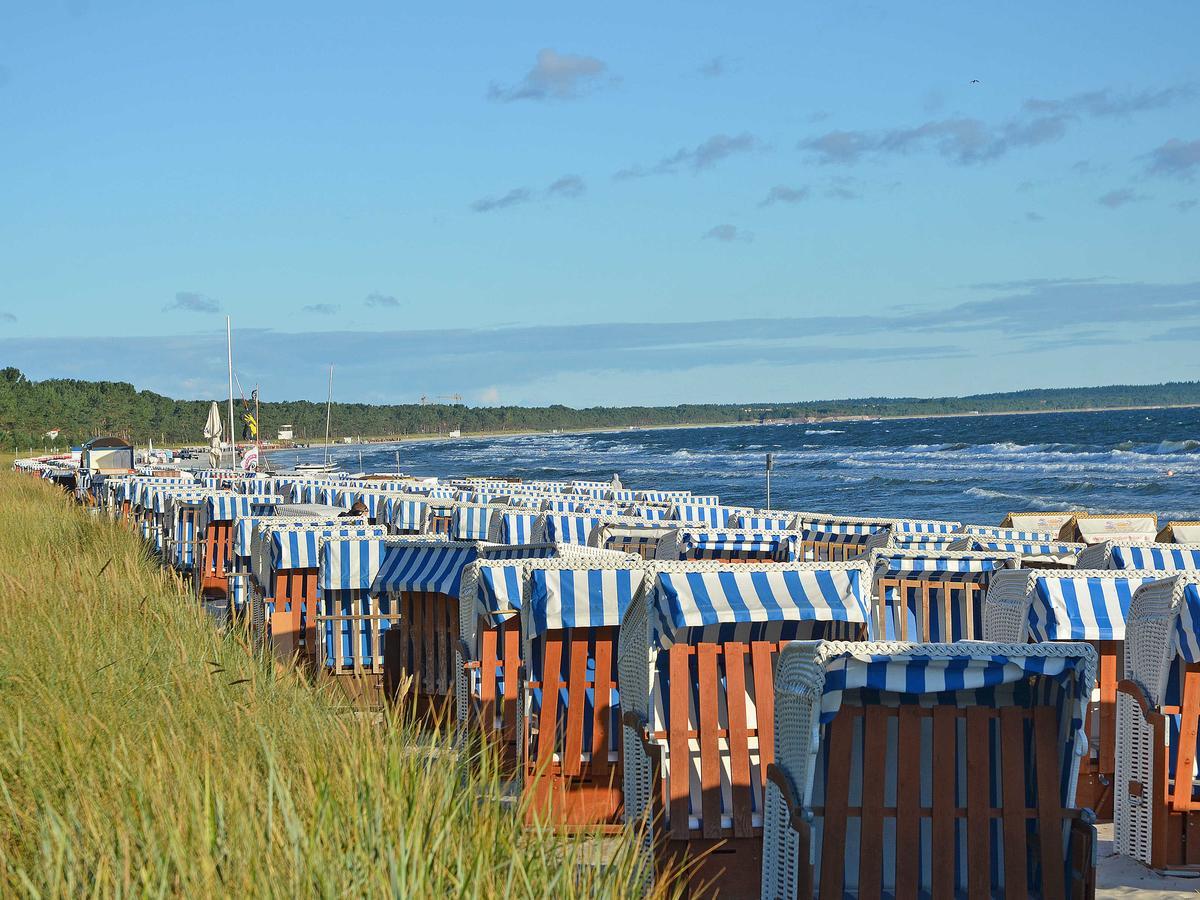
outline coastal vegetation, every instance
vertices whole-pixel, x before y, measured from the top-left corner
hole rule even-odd
[[[501,802],[501,785],[487,754],[460,755],[448,740],[420,732],[397,717],[352,711],[332,692],[250,650],[236,633],[217,628],[175,577],[160,568],[131,531],[75,509],[68,497],[42,481],[4,472],[0,474],[0,862],[0,896],[374,896],[583,897],[628,895],[634,866],[631,841],[611,837],[600,866],[594,843],[522,825],[520,808]]]
[[[575,408],[559,405],[545,407],[335,403],[331,414],[338,435],[397,437],[443,433],[454,428],[467,432],[506,432],[733,423],[850,416],[872,417],[1101,409],[1140,406],[1200,405],[1200,381],[1164,384],[1042,389],[952,397],[883,397],[779,403],[707,404]],[[15,368],[0,369],[0,446],[14,449],[47,445],[46,432],[60,430],[53,443],[61,447],[100,434],[117,433],[139,443],[151,439],[177,443],[198,442],[211,400],[177,400],[121,382],[97,382],[68,379],[31,381]],[[263,437],[273,437],[281,424],[293,425],[296,440],[314,440],[323,437],[326,411],[324,402],[288,401],[261,403]]]

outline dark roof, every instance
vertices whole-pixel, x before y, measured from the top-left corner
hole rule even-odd
[[[109,448],[119,448],[132,449],[132,445],[117,437],[106,436],[104,437],[96,437],[84,443],[83,448],[88,450],[92,449]]]

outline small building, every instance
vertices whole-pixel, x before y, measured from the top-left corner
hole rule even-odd
[[[282,441],[285,440],[293,440],[294,436],[294,426],[290,424],[280,426],[278,433],[277,439]]]
[[[119,438],[106,436],[94,438],[82,445],[80,465],[83,470],[106,472],[130,472],[134,466],[134,446]]]

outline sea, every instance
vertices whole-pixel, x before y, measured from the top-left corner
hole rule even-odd
[[[1156,512],[1162,520],[1200,520],[1200,408],[983,416],[606,431],[427,440],[383,444],[339,445],[331,449],[332,460],[347,471],[393,471],[436,476],[515,476],[525,479],[611,479],[616,472],[626,488],[688,489],[697,494],[715,494],[730,505],[766,506],[766,457],[773,453],[770,493],[771,508],[850,515],[933,518],[983,524],[997,524],[1008,512],[1069,509],[1096,512]],[[272,452],[272,465],[278,468],[324,459],[324,448]]]

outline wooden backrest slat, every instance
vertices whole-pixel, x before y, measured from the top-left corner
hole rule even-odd
[[[1186,811],[1195,808],[1192,799],[1194,783],[1193,775],[1196,758],[1196,745],[1200,720],[1200,670],[1193,666],[1187,666],[1182,673],[1181,686],[1181,711],[1177,741],[1174,787],[1173,808],[1178,811]]]
[[[690,788],[690,749],[688,736],[690,668],[689,663],[690,649],[687,645],[676,643],[669,648],[669,702],[670,706],[668,747],[669,759],[672,763],[669,770],[668,796],[671,838],[685,841],[689,835],[688,823]]]
[[[590,748],[592,777],[593,782],[604,785],[612,778],[609,759],[609,741],[612,725],[612,694],[615,683],[613,672],[615,629],[605,627],[598,630],[594,645],[594,666],[592,739]]]
[[[1028,717],[1026,710],[1016,707],[1004,707],[999,711],[1000,733],[1000,764],[1002,788],[1001,803],[1006,898],[1017,900],[1027,895],[1027,850],[1026,790],[1027,780],[1025,722]]]
[[[1100,696],[1099,723],[1098,734],[1090,736],[1090,740],[1098,743],[1100,771],[1104,773],[1115,773],[1116,723],[1116,686],[1121,676],[1118,664],[1118,655],[1123,642],[1111,640],[1094,642],[1098,653],[1098,685]]]
[[[480,645],[479,690],[480,714],[484,727],[490,730],[495,720],[495,707],[497,682],[496,671],[497,649],[499,634],[495,629],[486,628],[479,633]]]
[[[566,632],[558,630],[545,633],[541,694],[542,702],[538,721],[537,762],[548,767],[553,756],[557,734],[559,701],[563,647]]]
[[[735,839],[753,837],[751,772],[745,675],[746,655],[746,645],[739,642],[727,642],[722,647],[726,677],[726,697],[732,804],[732,825]]]
[[[773,661],[778,645],[771,642],[760,641],[751,643],[751,658],[754,687],[759,758],[760,781],[765,792],[767,767],[773,762],[774,736],[774,678]]]
[[[720,824],[721,802],[721,776],[719,736],[717,645],[706,642],[696,646],[697,665],[698,737],[700,760],[702,827],[705,838],[719,838],[721,834]],[[685,756],[680,762],[687,764],[688,760]]]
[[[946,705],[940,705],[933,708],[932,783],[932,895],[939,897],[953,897],[955,878],[955,824],[957,767],[956,760],[957,723],[956,708]]]
[[[911,705],[898,708],[896,775],[896,894],[897,900],[914,900],[918,897],[921,866],[920,852],[922,811],[920,794],[922,763],[922,709]]]
[[[504,652],[503,664],[504,686],[502,717],[505,743],[514,744],[516,740],[517,705],[519,698],[519,675],[521,664],[521,657],[519,621],[518,616],[513,616],[501,626]]]
[[[884,794],[887,759],[889,710],[879,705],[866,706],[863,724],[862,782],[862,805],[860,824],[859,897],[863,900],[878,898],[882,893],[884,837]]]
[[[1041,881],[1044,897],[1064,897],[1065,866],[1062,827],[1061,774],[1058,725],[1056,711],[1050,706],[1038,706],[1033,709],[1033,742],[1036,773],[1038,822],[1041,862]]]
[[[845,708],[828,724],[826,736],[829,750],[826,756],[825,807],[822,825],[822,857],[819,897],[823,900],[842,900],[844,891],[845,849],[848,804],[852,759],[852,748],[856,718]]]
[[[428,592],[421,592],[421,599],[424,606],[423,625],[423,640],[420,648],[422,679],[423,688],[425,693],[430,694],[436,693],[436,669],[434,663],[438,614],[436,596]]]
[[[564,712],[565,723],[563,747],[560,759],[561,773],[566,776],[576,777],[580,774],[587,690],[588,640],[584,629],[572,629],[572,637],[569,643],[569,651],[566,708]]]
[[[990,851],[991,842],[990,793],[993,772],[992,766],[991,718],[987,707],[971,707],[966,710],[966,749],[967,869],[969,896],[990,897],[991,866]]]

